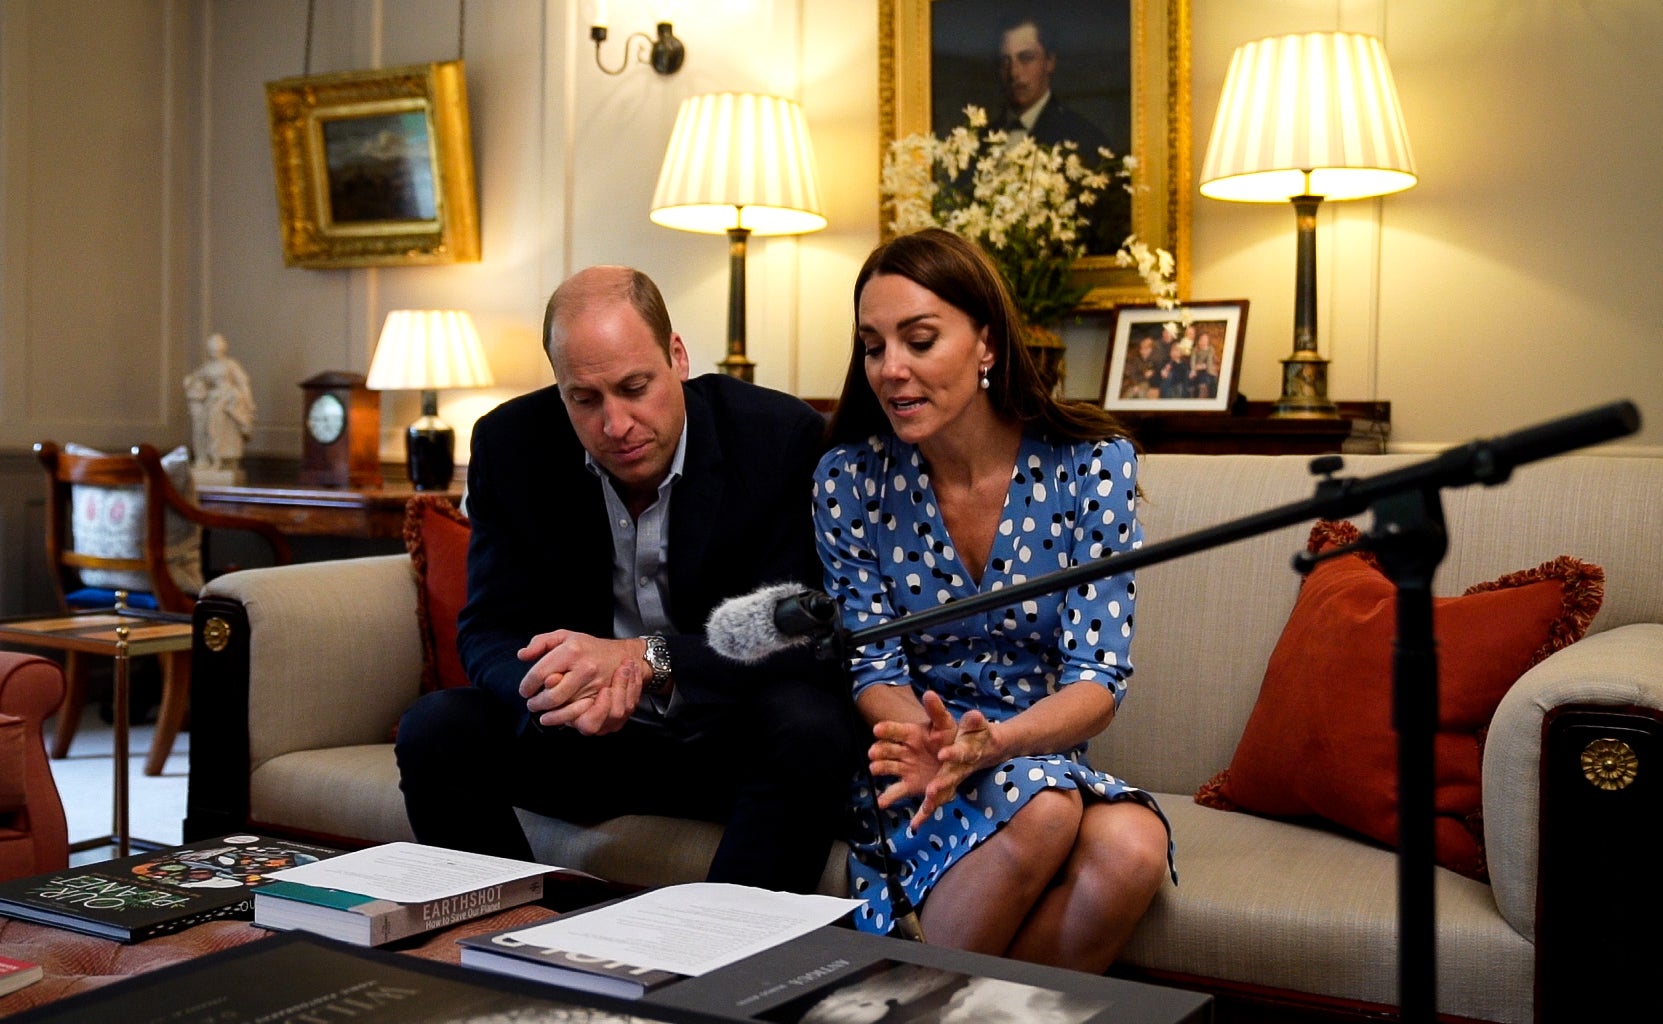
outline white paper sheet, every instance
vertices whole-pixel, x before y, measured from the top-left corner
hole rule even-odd
[[[361,850],[272,873],[271,878],[320,887],[345,890],[374,898],[407,903],[426,902],[533,875],[547,873],[563,873],[586,877],[583,873],[530,862],[468,853],[413,843],[395,842]]]
[[[691,976],[701,975],[826,925],[862,904],[862,900],[786,893],[726,883],[692,883],[651,890],[606,906],[515,931],[513,937],[530,945],[616,960],[639,967],[669,971]]]

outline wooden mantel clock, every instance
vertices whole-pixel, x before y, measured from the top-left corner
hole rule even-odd
[[[312,486],[372,488],[382,485],[379,454],[380,395],[366,387],[364,375],[328,370],[300,383],[303,394],[303,451],[301,483]]]

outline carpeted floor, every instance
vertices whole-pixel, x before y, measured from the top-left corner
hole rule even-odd
[[[71,843],[110,834],[113,830],[113,727],[101,721],[95,705],[86,709],[67,758],[50,762],[64,804]],[[179,734],[161,776],[145,776],[142,771],[153,732],[152,725],[134,725],[129,732],[129,808],[130,834],[134,837],[168,845],[180,844],[187,795],[189,731]],[[107,859],[117,854],[113,846],[72,853],[72,863],[87,863]],[[46,722],[46,733],[49,738],[56,725],[55,719]]]

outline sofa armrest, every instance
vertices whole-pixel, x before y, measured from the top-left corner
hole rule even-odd
[[[44,721],[60,708],[65,692],[65,678],[58,663],[36,655],[0,650],[0,724],[0,794],[0,833],[9,833],[0,844],[0,878],[11,878],[62,868],[68,863],[68,837],[64,810],[46,754],[42,733]]]
[[[205,587],[205,595],[230,597],[242,603],[249,624],[249,725],[251,766],[290,751],[388,741],[399,717],[419,693],[422,650],[416,612],[416,583],[408,556],[389,555],[249,570],[224,576]]]
[[[1556,994],[1555,978],[1582,992],[1649,976],[1644,965],[1624,961],[1655,947],[1655,921],[1663,909],[1663,881],[1654,869],[1662,847],[1653,836],[1656,821],[1663,817],[1663,791],[1657,774],[1663,767],[1663,624],[1635,623],[1592,635],[1549,657],[1521,677],[1499,706],[1486,739],[1483,768],[1483,815],[1492,886],[1498,908],[1512,927],[1537,945],[1538,1008],[1576,999],[1574,990]],[[1620,770],[1629,765],[1636,769],[1632,781]]]
[[[198,838],[241,825],[247,808],[247,775],[267,760],[292,751],[388,742],[399,717],[420,692],[422,649],[416,615],[417,587],[409,556],[396,554],[253,569],[227,574],[206,584],[195,613],[194,675],[190,810],[186,824],[187,836]]]
[[[1663,624],[1631,624],[1587,637],[1545,659],[1522,676],[1503,699],[1492,720],[1485,745],[1483,765],[1483,810],[1487,857],[1498,907],[1511,926],[1534,941],[1540,832],[1544,742],[1550,722],[1564,708],[1639,709],[1663,716]]]

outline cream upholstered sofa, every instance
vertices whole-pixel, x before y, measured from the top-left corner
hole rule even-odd
[[[1436,869],[1438,1008],[1445,1016],[1497,1021],[1625,1018],[1609,1004],[1633,996],[1656,949],[1663,899],[1656,826],[1663,816],[1663,617],[1663,459],[1573,454],[1522,467],[1503,486],[1458,488],[1442,494],[1451,543],[1435,582],[1440,595],[1566,554],[1605,567],[1605,601],[1586,638],[1540,662],[1513,685],[1493,718],[1484,752],[1482,807],[1492,884]],[[1397,1000],[1397,867],[1393,850],[1331,829],[1215,810],[1192,802],[1194,792],[1231,759],[1299,585],[1289,558],[1304,545],[1308,522],[1141,571],[1130,691],[1117,722],[1092,744],[1096,763],[1158,793],[1175,831],[1180,884],[1161,891],[1116,970],[1213,990],[1229,1005],[1276,1006],[1282,999],[1339,1016],[1391,1007]],[[422,657],[411,559],[383,556],[240,572],[210,582],[197,612],[198,635],[188,835],[202,836],[246,825],[360,842],[409,839],[388,735],[418,690]],[[1144,457],[1142,516],[1150,543],[1312,497],[1315,482],[1303,457],[1156,455]],[[586,829],[541,819],[528,822],[539,857],[637,886],[701,878],[717,833],[711,824],[633,817]],[[1600,737],[1618,737],[1638,755],[1637,783],[1615,793],[1594,788],[1582,775],[1579,752]],[[1413,456],[1347,456],[1345,474],[1366,477],[1417,461]],[[829,892],[843,887],[834,853],[824,882]]]

